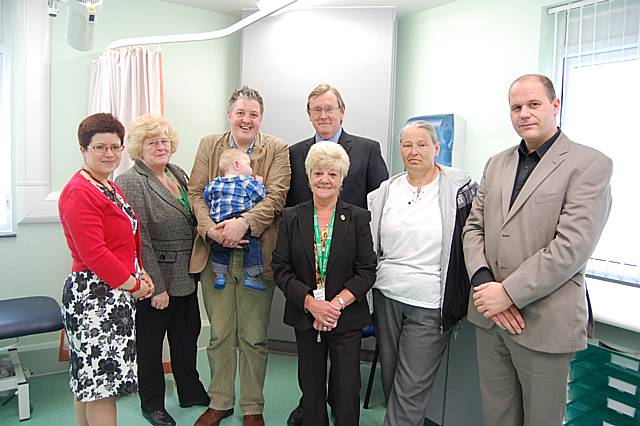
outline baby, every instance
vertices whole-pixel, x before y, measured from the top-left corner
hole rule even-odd
[[[263,178],[259,176],[252,177],[253,171],[250,164],[250,157],[245,153],[237,149],[229,149],[220,156],[219,165],[222,176],[216,178],[205,187],[204,198],[210,209],[210,217],[216,224],[228,219],[241,217],[243,213],[247,212],[266,196],[267,191],[263,184]],[[250,242],[244,246],[244,259],[243,263],[244,273],[243,286],[265,292],[266,288],[258,277],[263,272],[262,255],[260,241],[248,233],[243,237]],[[212,245],[210,258],[212,270],[216,275],[214,285],[217,290],[225,287],[230,257],[233,248],[227,248],[214,241]]]

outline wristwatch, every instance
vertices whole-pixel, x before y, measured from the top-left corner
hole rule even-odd
[[[247,231],[250,235],[251,231],[251,228],[249,222],[246,217],[242,216],[239,217],[243,220],[247,227]]]

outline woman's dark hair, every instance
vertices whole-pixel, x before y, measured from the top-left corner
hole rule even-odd
[[[112,133],[117,134],[122,145],[123,143],[125,132],[124,126],[110,113],[96,113],[83,119],[78,128],[78,137],[79,145],[83,148],[87,148],[89,145],[94,135],[100,133]]]

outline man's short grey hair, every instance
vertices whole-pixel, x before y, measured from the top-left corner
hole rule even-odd
[[[435,145],[439,142],[438,138],[437,133],[434,127],[425,120],[416,120],[408,123],[401,129],[400,134],[400,142],[402,142],[403,135],[406,130],[410,128],[419,128],[425,130],[430,137],[433,144]]]
[[[322,168],[334,168],[339,171],[341,178],[341,182],[345,178],[348,172],[350,163],[348,155],[342,146],[334,142],[323,141],[314,143],[310,149],[305,161],[305,171],[310,181],[312,170]]]

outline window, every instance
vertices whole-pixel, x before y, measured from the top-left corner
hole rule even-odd
[[[50,49],[50,19],[47,13],[47,3],[40,0],[26,0],[14,1],[0,0],[5,3],[6,19],[10,31],[11,75],[11,124],[14,154],[13,172],[15,184],[14,191],[13,215],[17,224],[48,222],[58,222],[57,205],[58,193],[51,191],[50,166],[49,98],[50,88],[49,79]]]
[[[0,114],[0,235],[11,233],[13,220],[11,199],[12,187],[12,176],[11,169],[12,165],[10,113],[10,95],[9,88],[10,70],[8,64],[8,53],[6,27],[7,29],[6,20],[5,2],[0,0]]]
[[[587,275],[601,280],[640,287],[640,251],[637,247],[640,237],[637,225],[637,202],[636,171],[640,166],[640,143],[637,127],[640,90],[640,0],[612,0],[601,2],[580,2],[581,7],[563,6],[551,9],[556,19],[554,69],[554,80],[562,102],[560,121],[562,128],[572,139],[600,150],[613,160],[614,170],[611,183],[613,203],[608,222],[597,247],[587,267]]]

